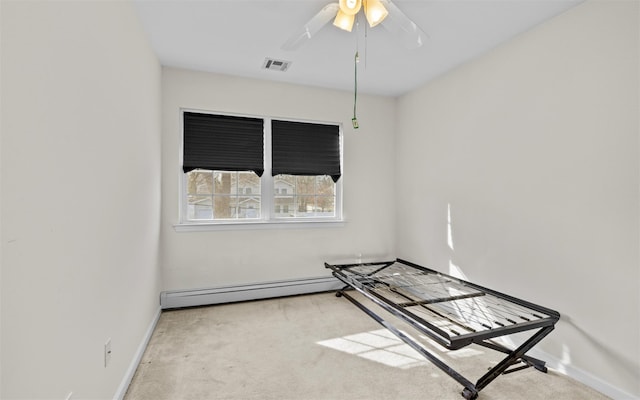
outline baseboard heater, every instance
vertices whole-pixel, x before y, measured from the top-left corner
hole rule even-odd
[[[340,281],[333,277],[318,277],[312,278],[276,281],[260,283],[225,286],[210,288],[190,290],[163,291],[160,296],[160,304],[162,309],[169,309],[226,303],[262,299],[332,291],[338,290],[344,286]]]

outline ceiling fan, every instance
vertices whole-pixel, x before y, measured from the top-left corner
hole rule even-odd
[[[282,45],[283,50],[295,50],[299,48],[319,32],[330,20],[334,19],[333,25],[347,31],[351,31],[358,12],[362,9],[370,27],[374,27],[379,24],[381,25],[394,36],[408,49],[415,49],[422,45],[427,36],[423,31],[394,4],[389,0],[341,0],[337,2],[327,4],[299,30]]]

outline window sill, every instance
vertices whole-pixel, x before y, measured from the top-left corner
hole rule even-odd
[[[284,221],[277,220],[271,221],[214,222],[216,223],[204,222],[200,223],[196,222],[179,223],[173,225],[175,232],[182,232],[220,231],[240,230],[283,229],[305,229],[328,228],[333,228],[344,227],[346,220],[332,220]]]

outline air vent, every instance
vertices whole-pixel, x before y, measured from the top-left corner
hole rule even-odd
[[[263,69],[280,71],[284,72],[288,69],[291,63],[290,61],[286,61],[273,59],[269,58],[265,58],[265,60],[263,64]]]

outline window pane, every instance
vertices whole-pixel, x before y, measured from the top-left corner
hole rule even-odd
[[[212,194],[213,186],[213,176],[211,171],[195,170],[187,173],[187,194]]]
[[[239,179],[245,186],[252,185],[250,186],[260,187],[260,177],[254,173],[252,172],[238,172]]]
[[[259,198],[253,197],[237,197],[237,218],[260,218],[260,203]]]
[[[296,176],[296,194],[314,194],[316,187],[316,176]]]
[[[235,207],[236,207],[235,197],[227,196],[214,196],[214,215],[215,219],[227,219],[234,218],[236,213]]]
[[[250,194],[260,194],[260,186],[261,182],[259,177],[253,172],[238,172],[238,179],[239,193]]]
[[[307,214],[313,215],[315,208],[315,196],[296,196],[296,210],[297,216],[303,217],[306,216],[310,216]]]
[[[283,193],[281,189],[285,189],[287,193],[293,193],[293,189],[295,186],[296,177],[291,175],[277,175],[274,179],[274,184],[276,188],[280,189],[280,193]]]
[[[235,193],[235,172],[214,171],[214,193],[217,195],[232,195],[232,189]]]
[[[275,217],[293,217],[296,215],[292,212],[295,210],[294,201],[295,177],[290,175],[277,175],[274,179],[274,203]]]
[[[260,218],[261,214],[260,178],[252,172],[218,171],[206,171],[198,170],[187,173],[187,189],[189,196],[189,211],[187,215],[187,219],[206,219],[210,220]],[[206,206],[198,206],[198,210],[190,200],[197,201],[208,200],[206,212],[202,209]],[[208,196],[202,196],[205,192]]]
[[[331,196],[318,196],[316,199],[316,203],[317,211],[316,216],[326,216],[333,217],[335,214],[335,197]]]
[[[336,185],[333,181],[331,177],[324,175],[326,176],[320,176],[316,177],[317,179],[317,194],[327,196],[335,196],[335,191]]]
[[[293,210],[294,200],[294,195],[276,195],[274,199],[274,206],[278,217],[289,217],[289,209]]]
[[[274,179],[274,207],[275,217],[284,218],[335,217],[336,189],[336,185],[330,176],[305,176],[277,175]]]
[[[196,220],[197,219],[209,219],[213,218],[212,201],[212,196],[199,196],[189,195],[187,207],[188,207],[188,218]]]

